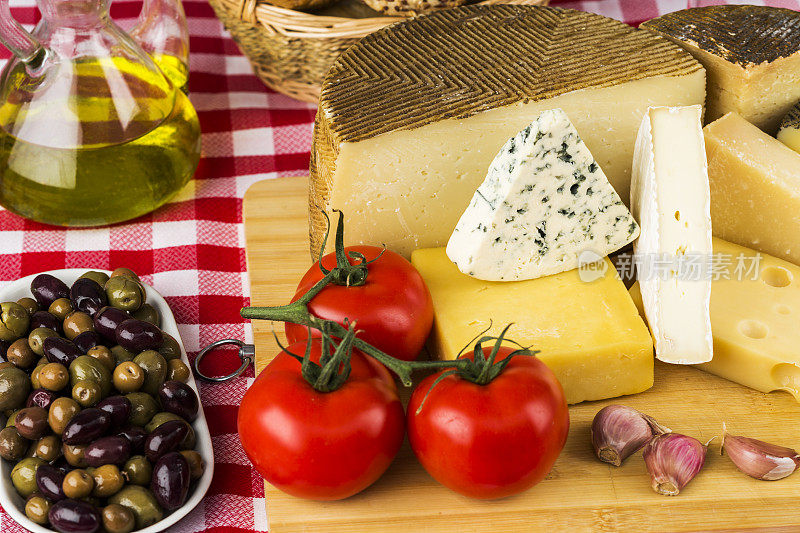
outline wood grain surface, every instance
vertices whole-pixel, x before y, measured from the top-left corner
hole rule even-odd
[[[657,363],[655,387],[644,393],[611,401],[585,403],[570,407],[571,429],[565,449],[547,479],[522,495],[496,501],[468,500],[438,484],[420,467],[406,443],[387,473],[368,490],[341,502],[312,502],[289,496],[266,484],[266,495],[270,528],[275,533],[308,531],[321,532],[403,532],[614,531],[729,531],[747,529],[788,532],[800,530],[800,473],[776,482],[757,481],[740,473],[727,458],[720,456],[719,439],[710,444],[705,469],[675,498],[653,493],[641,454],[634,455],[620,468],[611,467],[595,460],[590,443],[590,423],[597,410],[610,403],[622,403],[644,411],[673,429],[705,441],[720,433],[723,420],[730,431],[800,449],[800,407],[787,393],[762,394],[695,369]],[[301,275],[311,265],[308,249],[307,178],[284,178],[256,183],[245,195],[244,209],[248,267],[253,305],[276,305],[288,302]],[[278,353],[272,335],[273,328],[282,337],[282,324],[253,323],[259,371]]]

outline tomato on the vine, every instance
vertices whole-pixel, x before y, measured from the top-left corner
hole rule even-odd
[[[243,398],[238,416],[238,428],[243,448],[255,467],[266,480],[281,490],[297,497],[319,500],[337,500],[356,494],[376,481],[390,465],[404,440],[405,416],[393,378],[384,367],[356,350],[349,357],[350,372],[341,374],[342,380],[333,391],[321,392],[310,383],[320,372],[303,373],[301,362],[288,353],[304,354],[308,345],[303,341],[292,345],[276,356],[255,381]],[[319,364],[322,352],[322,340],[315,337],[310,345],[310,361]],[[335,361],[335,373],[345,365]]]
[[[437,481],[457,492],[473,498],[492,499],[509,496],[526,490],[542,480],[552,467],[565,444],[569,426],[568,409],[562,387],[551,370],[536,357],[515,354],[496,377],[484,384],[476,383],[462,376],[459,372],[445,371],[427,377],[414,389],[408,408],[408,432],[411,446],[422,465]],[[499,347],[496,357],[497,362],[513,353],[513,348]],[[482,349],[487,358],[492,349],[487,347]],[[464,356],[474,360],[474,352]]]
[[[363,285],[350,286],[331,283],[309,301],[307,306],[310,313],[317,317],[343,324],[345,318],[357,323],[359,338],[399,360],[410,361],[417,359],[430,332],[433,320],[433,309],[432,298],[421,276],[410,262],[395,252],[374,246],[351,246],[343,248],[351,265],[360,263],[350,253],[361,254],[367,263],[366,279]],[[325,276],[318,261],[308,270],[299,283],[292,302],[296,301]],[[291,342],[303,341],[308,335],[308,329],[304,326],[287,322],[285,328],[287,339]],[[322,267],[329,271],[338,265],[335,252],[322,257]],[[317,330],[312,330],[312,335],[318,335]]]

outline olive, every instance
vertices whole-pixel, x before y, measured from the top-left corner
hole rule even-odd
[[[120,324],[116,331],[116,340],[119,345],[131,351],[138,353],[148,350],[156,350],[163,344],[163,336],[161,331],[150,323],[134,319],[128,319]]]
[[[146,292],[142,284],[137,280],[123,276],[117,276],[109,279],[105,286],[105,292],[109,305],[122,310],[132,312],[137,311],[144,304],[146,297]]]
[[[31,385],[36,389],[42,388],[39,379],[40,373],[46,364],[49,364],[45,358],[43,365],[40,361],[34,369],[31,374]]]
[[[0,340],[13,341],[24,336],[27,332],[31,320],[26,309],[15,302],[4,302],[0,304]]]
[[[47,525],[49,522],[48,514],[50,509],[50,502],[43,496],[35,495],[28,499],[25,505],[25,513],[28,518],[39,525]]]
[[[59,397],[55,392],[41,388],[32,391],[28,397],[26,403],[26,407],[30,407],[37,406],[47,410],[49,409],[51,404]]]
[[[139,281],[140,279],[136,273],[132,270],[128,268],[124,267],[119,267],[111,272],[110,277],[116,277],[121,276],[130,278]]]
[[[189,367],[180,359],[171,359],[167,361],[167,375],[166,379],[169,381],[179,381],[183,383],[186,383],[191,375]]]
[[[111,348],[112,355],[114,355],[115,361],[117,365],[118,365],[124,362],[134,361],[133,360],[137,354],[118,345],[116,345]]]
[[[17,300],[17,303],[23,307],[27,311],[29,315],[33,316],[32,315],[39,310],[39,306],[35,299],[28,297],[24,297]]]
[[[126,398],[131,402],[131,413],[129,417],[129,424],[136,426],[144,426],[149,423],[152,418],[158,411],[158,403],[150,394],[140,392],[126,394]]]
[[[43,437],[34,443],[33,456],[41,458],[46,461],[50,462],[55,460],[61,456],[61,450],[62,444],[59,437],[51,434]]]
[[[85,452],[85,457],[87,465],[91,467],[97,467],[109,464],[122,465],[128,460],[131,454],[131,444],[126,438],[119,436],[111,436],[98,439],[87,445]]]
[[[30,290],[36,300],[41,308],[46,309],[56,300],[60,298],[67,298],[69,295],[69,289],[65,283],[59,279],[49,274],[39,274],[32,280]]]
[[[59,391],[65,388],[69,382],[69,373],[66,367],[63,364],[56,362],[45,364],[40,370],[38,378],[41,387],[52,391]]]
[[[76,336],[73,340],[73,342],[81,352],[87,354],[91,349],[102,345],[104,341],[99,334],[94,331],[84,331]]]
[[[135,357],[133,362],[139,366],[144,371],[144,382],[141,388],[142,391],[154,396],[158,394],[159,387],[164,383],[166,377],[167,369],[166,360],[157,352],[153,350],[148,350],[141,353]]]
[[[43,464],[37,469],[35,477],[38,491],[49,500],[55,502],[66,498],[63,489],[63,483],[65,475],[57,469],[48,464]]]
[[[102,286],[93,280],[88,278],[79,278],[72,286],[70,290],[70,298],[74,309],[85,313],[91,316],[93,316],[102,308],[108,304],[108,299],[105,291]]]
[[[42,327],[38,327],[30,332],[27,339],[27,343],[32,352],[40,357],[44,355],[44,342],[47,337],[57,337],[58,333],[50,328]]]
[[[165,422],[174,420],[183,421],[181,417],[173,413],[167,412],[162,412],[155,414],[145,428],[148,433],[152,433],[155,429],[165,423]],[[181,443],[179,449],[193,449],[196,444],[196,436],[192,427],[187,424],[188,429],[188,433]]]
[[[197,417],[199,406],[199,401],[197,396],[193,389],[184,383],[177,381],[165,381],[159,388],[158,393],[158,397],[164,410],[178,415],[190,422],[194,421]]]
[[[78,499],[86,497],[91,494],[94,487],[94,478],[85,469],[77,469],[71,471],[65,475],[62,486],[64,494],[69,498],[73,498]]]
[[[98,403],[102,396],[101,386],[95,381],[85,380],[81,380],[76,382],[72,388],[72,398],[82,406],[80,407],[90,407]]]
[[[31,383],[26,373],[18,368],[12,366],[0,369],[0,411],[17,409],[23,406],[31,389]]]
[[[99,498],[106,498],[121,490],[125,483],[123,476],[119,468],[116,464],[105,464],[95,468],[92,472],[95,487],[92,495]]]
[[[24,457],[28,448],[28,441],[18,433],[15,427],[5,427],[0,432],[0,457],[9,461],[16,461]]]
[[[144,451],[145,456],[152,462],[156,461],[162,456],[168,453],[179,450],[181,443],[188,433],[189,426],[185,421],[179,420],[171,420],[164,423],[159,426],[149,434],[145,442]]]
[[[73,340],[82,333],[89,331],[93,331],[94,327],[92,317],[87,313],[79,311],[74,311],[65,319],[62,325],[64,334],[69,340]]]
[[[136,520],[136,529],[142,529],[151,525],[159,521],[163,518],[163,511],[158,504],[153,494],[147,489],[143,487],[135,485],[129,485],[108,499],[109,503],[121,505],[131,510],[135,516]]]
[[[17,367],[23,369],[27,369],[34,365],[38,359],[37,354],[29,347],[28,339],[23,337],[13,342],[6,352],[6,357],[8,361],[12,363]]]
[[[61,322],[57,317],[46,311],[38,311],[32,315],[30,323],[30,329],[33,330],[40,328],[46,328],[56,332],[60,331],[61,327]]]
[[[74,445],[62,444],[62,453],[67,463],[72,466],[78,468],[85,468],[88,466],[85,459],[85,453],[86,445]]]
[[[202,477],[205,470],[205,464],[200,454],[194,450],[184,450],[179,452],[186,458],[189,465],[191,478],[193,481]]]
[[[15,421],[15,426],[20,435],[31,440],[36,440],[44,436],[49,429],[47,420],[49,411],[37,406],[22,408],[17,415]]]
[[[48,422],[53,432],[58,435],[62,434],[67,425],[81,410],[79,404],[70,398],[62,397],[55,400],[51,405],[49,409]]]
[[[116,341],[116,329],[124,321],[131,319],[131,317],[127,312],[111,307],[104,307],[97,312],[94,316],[94,329],[105,338],[112,341]]]
[[[137,311],[133,312],[133,317],[139,320],[145,321],[150,323],[159,328],[161,324],[161,318],[159,313],[157,309],[150,304],[144,303]]]
[[[108,280],[110,276],[104,272],[98,271],[87,271],[79,277],[82,278],[87,278],[92,280],[96,282],[99,286],[103,287]]]
[[[47,310],[50,313],[60,320],[63,321],[74,309],[71,300],[68,298],[59,298],[52,303]]]
[[[71,363],[83,354],[74,343],[64,338],[53,336],[44,339],[43,345],[44,349],[44,354],[50,362],[62,363],[65,366],[69,367]]]
[[[113,385],[121,392],[126,393],[138,391],[142,386],[144,382],[144,371],[135,363],[131,361],[121,362],[114,370],[113,375]]]
[[[8,412],[6,424],[5,428],[6,427],[14,427],[15,425],[15,421],[17,414],[21,409],[15,409],[17,410],[12,410]]]
[[[151,481],[153,469],[151,463],[144,456],[138,455],[130,458],[123,466],[123,474],[129,483],[134,485],[147,486]]]
[[[161,346],[158,350],[166,360],[179,359],[181,358],[181,347],[177,340],[168,333],[162,332],[163,342]]]
[[[90,503],[76,499],[70,499],[68,498],[55,503],[51,506],[48,516],[51,525],[57,530],[63,533],[94,533],[99,530],[101,523],[101,519],[98,510]]]
[[[178,452],[172,452],[164,455],[158,460],[153,468],[153,473],[150,488],[160,506],[169,511],[175,510],[184,504],[188,494],[190,479],[190,469],[187,459]]]
[[[94,440],[106,434],[111,425],[111,418],[106,412],[94,407],[79,411],[67,424],[62,434],[62,439],[64,443],[72,445],[75,444],[88,444]]]
[[[69,368],[70,377],[70,381],[73,386],[78,382],[83,380],[94,381],[100,386],[103,397],[107,396],[113,389],[111,372],[108,368],[98,360],[87,355],[81,355],[73,361]]]
[[[27,498],[37,490],[36,477],[36,470],[47,462],[37,457],[26,457],[19,461],[13,468],[11,474],[12,483],[16,490],[23,498]]]
[[[106,412],[111,417],[111,431],[116,430],[127,424],[131,411],[131,401],[124,396],[115,395],[107,398],[98,403],[97,407]]]
[[[139,453],[142,451],[148,434],[145,429],[139,426],[127,426],[118,432],[117,435],[126,438],[131,445],[132,453]]]
[[[75,469],[69,463],[63,453],[55,460],[50,463],[51,466],[55,468],[64,475],[73,469]]]
[[[104,530],[108,533],[129,533],[135,528],[135,516],[131,510],[118,504],[110,504],[103,508],[101,513]]]
[[[86,350],[86,355],[94,358],[101,362],[105,366],[106,366],[112,374],[116,366],[116,361],[111,351],[107,346],[95,345]],[[98,334],[92,331],[91,335],[96,335]],[[88,332],[81,335],[81,336],[89,334]]]

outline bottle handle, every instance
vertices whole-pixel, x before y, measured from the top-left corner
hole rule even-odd
[[[38,67],[43,61],[46,55],[46,49],[28,32],[13,18],[10,9],[9,0],[0,0],[0,42],[4,45],[17,57],[25,63],[34,68]]]

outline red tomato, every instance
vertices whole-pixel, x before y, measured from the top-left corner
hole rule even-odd
[[[370,261],[382,254],[375,262],[368,265],[367,281],[364,285],[351,287],[330,284],[311,300],[308,306],[309,312],[314,316],[343,324],[345,318],[357,322],[360,338],[388,354],[405,361],[411,361],[417,358],[430,332],[433,319],[433,308],[431,296],[422,278],[412,264],[397,253],[374,246],[353,246],[344,248],[346,252],[356,251],[362,254]],[[296,301],[324,276],[316,262],[301,279],[292,302]],[[306,327],[286,322],[285,329],[289,342],[295,342],[305,339],[308,335]],[[332,253],[323,257],[322,265],[329,270],[336,266],[336,256]],[[351,264],[357,264],[356,260],[350,259]]]
[[[352,352],[350,376],[342,387],[332,392],[317,392],[302,376],[300,362],[282,351],[257,378],[242,400],[238,416],[238,428],[243,448],[257,470],[271,484],[293,496],[318,500],[338,500],[354,495],[369,486],[383,474],[399,450],[404,437],[405,415],[392,377],[384,367],[357,351]],[[321,341],[313,339],[311,361],[319,362]],[[306,342],[291,345],[288,350],[299,355],[305,354]]]
[[[526,490],[542,480],[550,470],[565,444],[569,426],[568,408],[562,388],[552,371],[536,357],[519,355],[513,358],[502,373],[486,385],[475,384],[455,374],[446,377],[431,390],[432,383],[441,373],[429,376],[414,389],[408,408],[408,433],[411,446],[422,465],[436,480],[455,491],[472,498],[491,499],[506,497]],[[513,348],[501,347],[495,360],[500,361],[512,352]],[[416,411],[430,389],[419,415]],[[486,347],[483,352],[488,356],[492,348]]]

